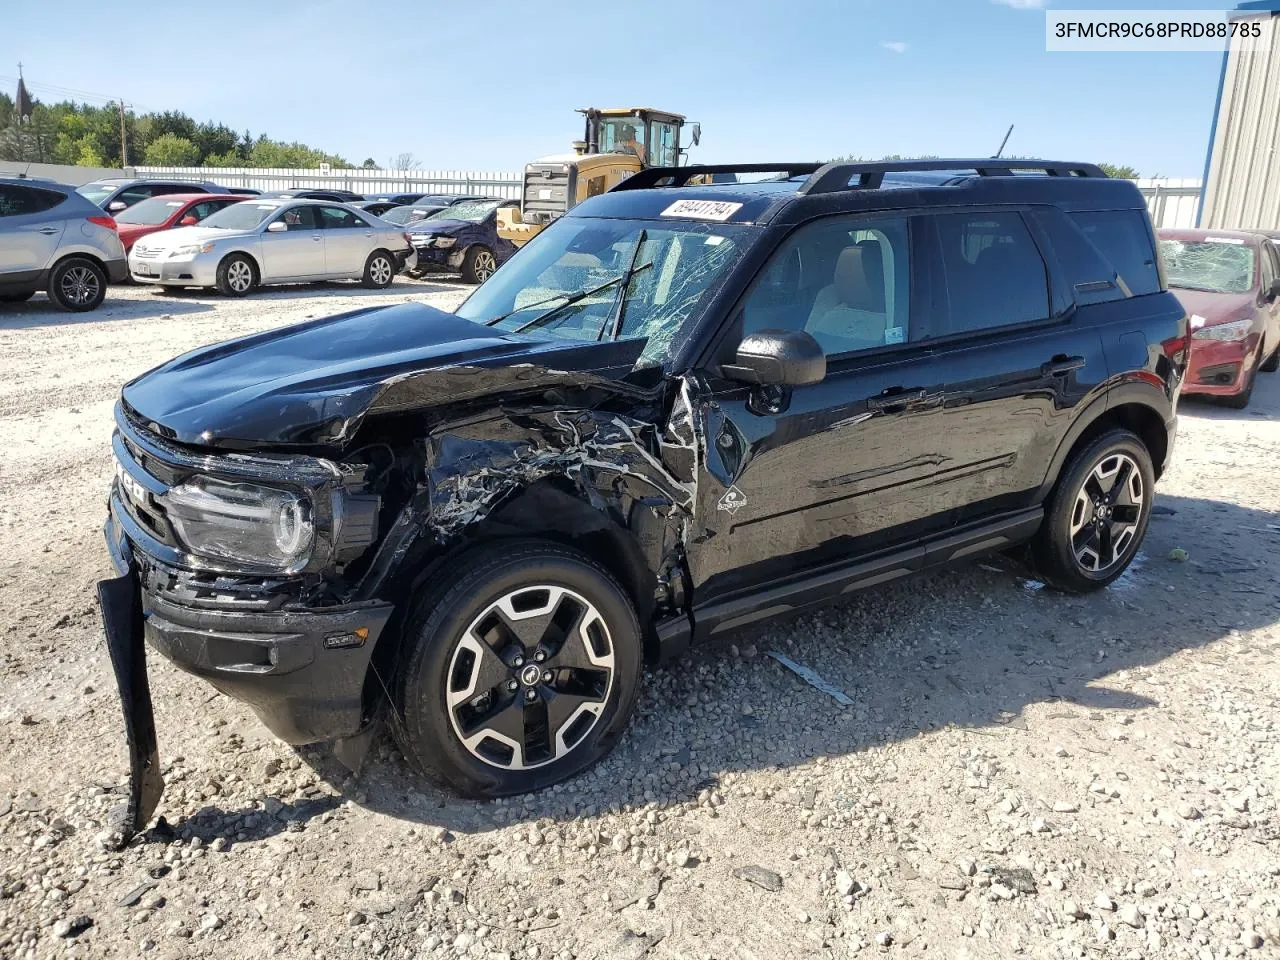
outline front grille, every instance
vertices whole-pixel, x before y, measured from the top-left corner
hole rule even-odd
[[[156,540],[169,547],[178,547],[178,542],[160,499],[162,495],[148,488],[154,486],[170,487],[173,483],[173,472],[170,467],[163,470],[153,469],[158,465],[154,459],[143,454],[122,435],[117,433],[118,442],[113,445],[116,458],[120,465],[114,488],[122,507],[131,519]],[[152,480],[152,484],[141,483],[133,476],[140,472]],[[170,479],[160,476],[161,472],[169,474]]]
[[[154,259],[160,257],[164,250],[163,246],[148,246],[138,242],[133,248],[133,254],[139,259]]]

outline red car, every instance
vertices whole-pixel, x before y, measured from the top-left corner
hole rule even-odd
[[[229,205],[245,200],[246,196],[202,193],[170,194],[154,197],[138,202],[115,216],[119,236],[127,253],[138,240],[150,234],[175,227],[195,225],[211,214]]]
[[[1248,405],[1257,371],[1274,372],[1280,364],[1280,251],[1262,235],[1241,231],[1194,229],[1159,229],[1158,234],[1168,285],[1182,302],[1190,318],[1191,350],[1182,393],[1220,396],[1227,405],[1240,409]]]

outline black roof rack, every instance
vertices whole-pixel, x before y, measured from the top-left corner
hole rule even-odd
[[[674,167],[652,167],[639,171],[613,187],[610,192],[650,188],[658,186],[669,187],[683,187],[695,176],[723,173],[768,173],[785,174],[787,179],[796,176],[812,174],[824,165],[819,162],[799,162],[795,163],[756,163],[693,165]],[[668,183],[659,183],[667,179]]]
[[[785,173],[787,178],[804,175],[809,177],[797,192],[802,196],[854,189],[879,189],[887,173],[972,170],[981,177],[1013,176],[1015,171],[1039,171],[1049,176],[1106,178],[1106,174],[1096,164],[1015,158],[945,159],[863,162],[728,164],[693,165],[682,167],[653,167],[638,172],[615,186],[612,191],[684,186],[695,176],[723,173]]]

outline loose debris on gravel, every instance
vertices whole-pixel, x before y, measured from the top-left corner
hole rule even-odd
[[[0,384],[0,416],[8,446],[0,505],[0,685],[0,957],[486,958],[579,960],[892,956],[1190,958],[1280,956],[1280,747],[1280,596],[1275,466],[1280,448],[1280,378],[1262,378],[1247,412],[1184,403],[1179,448],[1139,563],[1107,592],[1081,599],[1053,593],[1009,560],[987,560],[878,590],[650,671],[633,728],[616,754],[582,777],[535,796],[484,804],[461,801],[419,781],[382,736],[360,776],[350,778],[322,748],[294,752],[265,733],[247,709],[152,657],[152,675],[167,783],[161,822],[121,852],[112,849],[108,817],[121,798],[126,762],[121,719],[92,601],[93,583],[110,572],[99,534],[108,481],[111,402],[122,380],[197,344],[349,308],[415,296],[450,306],[462,297],[457,286],[400,283],[373,296],[344,285],[286,290],[238,301],[113,288],[107,309],[80,317],[56,313],[39,300],[0,312],[0,365],[24,374]],[[852,699],[848,706],[791,675],[763,653],[774,649]]]

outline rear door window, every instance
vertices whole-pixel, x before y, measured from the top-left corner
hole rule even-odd
[[[948,307],[939,336],[957,335],[993,328],[1045,320],[1051,316],[1048,277],[1045,263],[1021,214],[1012,211],[937,215],[934,219],[941,249],[944,282]]]
[[[356,229],[368,226],[361,218],[352,212],[341,208],[325,206],[319,208],[321,224],[326,229]]]
[[[36,214],[54,208],[66,198],[58,192],[31,187],[14,185],[2,185],[0,189],[0,216],[12,216]]]
[[[1076,212],[1069,215],[1090,241],[1115,268],[1124,286],[1132,296],[1138,296],[1159,292],[1161,288],[1157,260],[1146,216],[1138,210]]]

